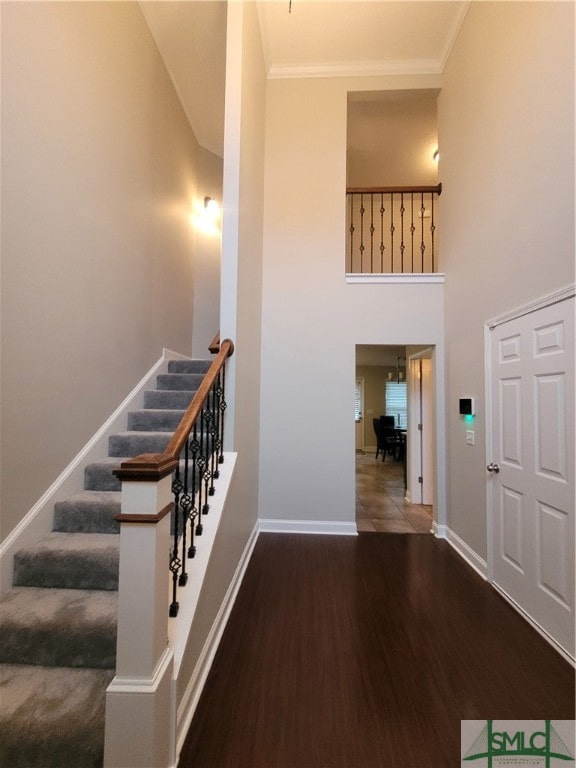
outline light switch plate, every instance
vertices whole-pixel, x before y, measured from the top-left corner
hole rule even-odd
[[[472,430],[466,430],[466,444],[469,445],[474,445],[474,431]]]

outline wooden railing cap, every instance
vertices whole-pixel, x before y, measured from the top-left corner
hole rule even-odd
[[[346,194],[399,194],[422,193],[435,193],[440,195],[442,191],[442,184],[440,183],[434,186],[401,186],[393,187],[389,186],[373,187],[346,187]]]
[[[126,481],[157,481],[172,473],[178,464],[178,460],[165,454],[143,454],[120,463],[120,467],[114,470],[113,474],[121,480]]]

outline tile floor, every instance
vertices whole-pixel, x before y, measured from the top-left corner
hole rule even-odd
[[[369,453],[356,453],[356,520],[358,531],[366,532],[413,533],[430,533],[432,526],[432,506],[410,504],[404,500],[403,464],[387,456],[384,463],[380,457],[376,460],[373,452]]]

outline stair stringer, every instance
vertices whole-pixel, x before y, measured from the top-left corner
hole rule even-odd
[[[123,401],[68,465],[54,482],[34,505],[0,546],[0,595],[4,595],[12,586],[13,563],[14,555],[19,549],[37,543],[52,531],[54,519],[54,504],[82,491],[84,487],[84,474],[86,465],[108,455],[108,440],[111,435],[125,428],[128,411],[143,408],[144,391],[151,387],[155,389],[154,380],[158,374],[167,373],[170,360],[189,360],[189,356],[164,348],[160,358],[136,385]]]

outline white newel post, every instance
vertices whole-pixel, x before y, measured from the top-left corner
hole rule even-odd
[[[106,706],[104,768],[165,768],[171,764],[174,749],[175,715],[172,699],[173,655],[168,645],[170,514],[172,507],[171,477],[175,462],[160,463],[157,456],[142,456],[123,464],[117,474],[122,480],[122,511],[119,517],[121,526],[116,676],[107,690]]]

